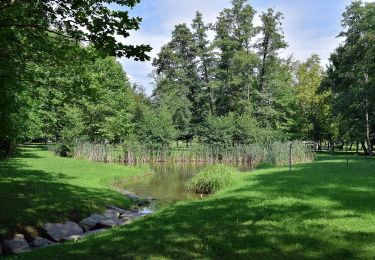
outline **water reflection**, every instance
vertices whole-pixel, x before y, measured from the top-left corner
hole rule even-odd
[[[177,163],[153,163],[149,165],[153,174],[146,175],[135,182],[127,183],[124,188],[132,192],[137,195],[152,197],[156,199],[147,210],[154,210],[173,204],[178,201],[196,199],[201,197],[201,195],[186,190],[185,186],[186,182],[206,166],[207,164]],[[234,165],[241,171],[247,171],[251,170],[249,166],[243,165]]]

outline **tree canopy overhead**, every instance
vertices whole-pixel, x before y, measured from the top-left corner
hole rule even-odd
[[[129,37],[129,30],[137,30],[141,21],[139,17],[130,17],[127,10],[116,11],[109,8],[110,4],[133,8],[140,0],[75,0],[38,0],[34,1],[20,0],[10,0],[4,1],[0,4],[0,12],[1,16],[0,23],[1,30],[14,30],[20,33],[32,37],[28,40],[35,41],[37,36],[44,33],[50,33],[64,36],[76,41],[83,42],[89,42],[97,49],[108,55],[122,57],[133,57],[137,60],[149,60],[147,52],[151,50],[150,45],[142,45],[136,46],[123,44],[116,39],[117,36]]]

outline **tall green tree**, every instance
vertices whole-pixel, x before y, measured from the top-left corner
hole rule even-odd
[[[156,68],[157,80],[154,92],[154,97],[160,104],[167,102],[171,112],[173,112],[172,116],[175,126],[179,131],[179,135],[178,139],[188,141],[192,139],[194,135],[192,126],[200,116],[199,100],[200,88],[199,79],[197,70],[196,53],[196,47],[194,43],[194,38],[192,33],[185,23],[176,26],[172,34],[172,39],[167,45],[163,46],[157,58],[153,60],[153,64]]]
[[[257,31],[255,26],[253,26],[253,22],[255,11],[245,0],[232,0],[232,8],[226,8],[221,12],[215,25],[215,30],[216,34],[214,44],[219,50],[219,59],[216,77],[218,81],[217,102],[217,106],[219,114],[224,114],[229,112],[238,110],[237,104],[241,103],[243,99],[250,96],[251,81],[250,74],[254,73],[253,68],[256,61],[255,56],[251,49],[252,45],[252,41],[255,36]],[[240,70],[233,69],[234,65]],[[246,75],[243,75],[245,70]]]
[[[296,124],[292,129],[294,138],[308,140],[313,140],[317,142],[321,142],[324,139],[332,140],[334,136],[333,131],[330,100],[333,96],[329,90],[323,90],[321,87],[324,75],[325,75],[324,71],[320,64],[320,57],[314,53],[304,62],[298,64],[296,68],[296,91],[297,105],[298,109],[296,109]]]
[[[202,14],[200,12],[196,12],[196,15],[192,23],[193,35],[194,42],[197,60],[197,71],[199,78],[199,87],[197,90],[196,99],[196,105],[199,107],[200,111],[197,111],[197,116],[196,121],[201,121],[207,112],[214,113],[214,90],[215,86],[214,81],[215,66],[216,60],[214,51],[212,43],[208,40],[208,36],[209,26],[204,23]]]
[[[276,12],[271,8],[266,11],[268,12],[263,12],[260,17],[262,23],[259,29],[261,37],[258,41],[257,46],[258,51],[261,58],[261,64],[259,76],[259,88],[261,92],[264,87],[269,66],[273,61],[277,57],[278,51],[287,47],[287,43],[285,42],[282,27],[283,14],[279,12]]]
[[[343,30],[340,34],[344,41],[331,56],[331,64],[328,70],[328,81],[333,93],[334,99],[334,108],[337,116],[341,118],[342,126],[346,126],[342,130],[348,132],[353,130],[358,131],[357,134],[362,143],[363,148],[367,154],[372,155],[373,153],[374,126],[375,92],[375,35],[374,23],[375,11],[375,3],[364,3],[360,1],[355,1],[348,7],[344,13],[342,22]]]
[[[61,70],[70,65],[72,61],[81,59],[80,55],[71,55],[71,49],[72,43],[81,42],[89,43],[103,55],[111,55],[133,57],[138,60],[144,60],[148,59],[146,52],[150,50],[150,46],[144,45],[136,46],[126,45],[116,40],[117,36],[129,37],[129,30],[138,29],[141,18],[130,18],[127,11],[116,11],[109,9],[108,4],[115,3],[121,6],[133,7],[139,0],[99,1],[65,0],[61,1],[53,0],[41,0],[35,1],[15,0],[13,1],[1,1],[0,9],[0,87],[3,100],[0,104],[0,149],[8,153],[12,143],[33,136],[27,127],[33,125],[36,116],[32,113],[38,103],[35,99],[29,99],[37,92],[36,88],[43,84],[40,77],[38,68],[48,67],[48,72]]]

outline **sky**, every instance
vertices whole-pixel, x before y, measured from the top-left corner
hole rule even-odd
[[[304,60],[314,53],[320,55],[323,65],[327,64],[330,53],[339,45],[340,39],[336,37],[339,33],[341,29],[341,16],[344,11],[346,6],[350,4],[351,0],[249,0],[248,2],[257,12],[257,16],[263,11],[271,7],[283,13],[285,18],[283,24],[285,38],[289,45],[288,48],[280,53],[282,57],[287,57],[292,54],[297,60]],[[203,15],[204,21],[214,23],[221,10],[231,7],[231,0],[141,0],[141,2],[129,12],[131,16],[138,16],[143,19],[139,30],[130,32],[131,36],[123,40],[127,44],[150,44],[153,49],[150,54],[151,58],[151,62],[138,62],[124,58],[119,60],[123,66],[131,82],[142,85],[149,96],[152,92],[152,81],[148,75],[152,72],[152,67],[151,63],[152,59],[156,57],[162,46],[170,41],[171,35],[175,25],[182,23],[186,23],[190,25],[196,11],[200,11]],[[259,22],[259,18],[255,18],[255,24]],[[375,0],[367,0],[367,2],[372,2]]]

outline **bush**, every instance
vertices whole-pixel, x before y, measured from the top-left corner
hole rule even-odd
[[[67,144],[61,143],[55,143],[57,144],[52,144],[48,146],[48,150],[54,154],[59,156],[66,157],[71,156],[72,154],[72,148],[70,148]]]
[[[219,190],[230,186],[234,184],[238,179],[238,172],[235,168],[231,167],[221,164],[212,165],[207,167],[200,172],[187,182],[186,186],[188,190],[194,191],[195,193],[208,194],[213,193]]]

